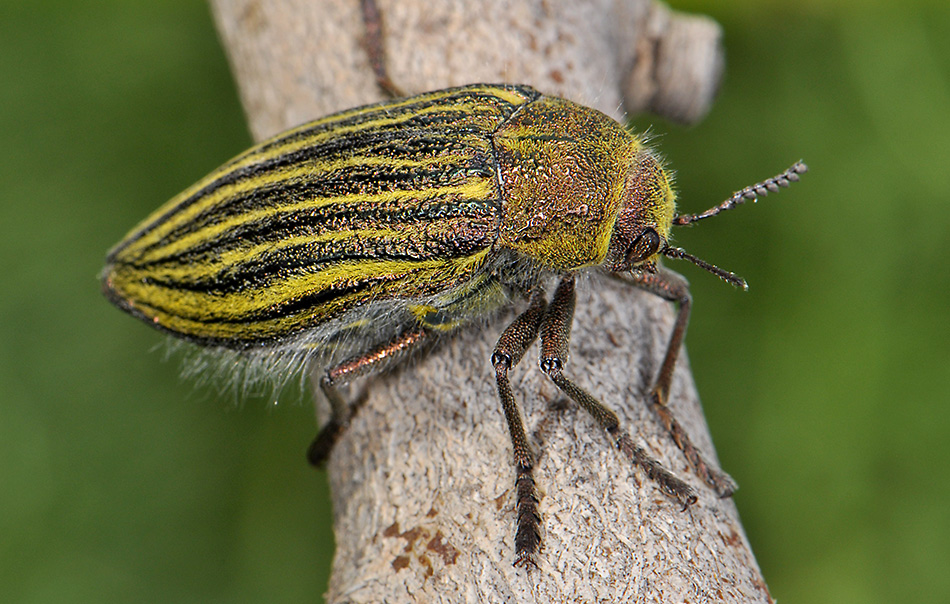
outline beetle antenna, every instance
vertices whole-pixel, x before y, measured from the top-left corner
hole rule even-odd
[[[720,268],[694,256],[681,248],[673,247],[667,245],[657,251],[665,257],[684,259],[717,276],[724,281],[736,287],[747,290],[749,286],[745,280],[733,273]]]
[[[778,192],[780,188],[786,188],[793,182],[797,182],[801,174],[807,172],[808,168],[803,162],[799,161],[782,173],[736,192],[728,199],[722,203],[699,214],[679,215],[674,217],[672,224],[678,226],[686,225],[718,214],[723,211],[732,209],[750,200],[755,202],[758,197],[764,197],[770,192]]]

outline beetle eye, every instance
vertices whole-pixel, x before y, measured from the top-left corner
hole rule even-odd
[[[648,227],[642,232],[628,249],[627,256],[627,264],[631,266],[641,262],[656,254],[660,246],[660,238],[657,232],[653,229]]]

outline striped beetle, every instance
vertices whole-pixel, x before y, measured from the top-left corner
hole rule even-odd
[[[161,330],[205,347],[235,351],[251,364],[275,369],[313,364],[325,368],[321,383],[334,415],[310,448],[311,462],[323,460],[351,411],[335,387],[357,376],[375,373],[413,348],[527,297],[531,303],[501,334],[491,359],[511,438],[516,476],[516,564],[532,564],[541,542],[532,454],[507,374],[540,335],[541,368],[565,394],[594,416],[625,455],[685,508],[696,500],[692,489],[650,457],[621,429],[617,415],[562,374],[575,302],[574,275],[591,268],[624,275],[628,282],[679,305],[670,341],[652,392],[651,405],[698,475],[720,496],[729,496],[736,487],[730,477],[705,461],[666,405],[676,360],[686,329],[691,301],[686,280],[657,264],[660,256],[685,259],[742,288],[746,282],[669,244],[671,227],[693,223],[794,182],[807,168],[799,162],[778,176],[746,188],[702,214],[677,215],[667,172],[642,140],[611,118],[595,110],[517,85],[471,85],[360,107],[305,124],[250,148],[162,206],[110,251],[102,281],[104,293],[115,305]],[[559,282],[549,302],[540,284],[553,275]]]

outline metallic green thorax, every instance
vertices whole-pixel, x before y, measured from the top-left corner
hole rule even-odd
[[[500,128],[494,139],[501,187],[504,196],[503,217],[497,246],[518,251],[547,269],[567,271],[603,264],[607,257],[618,216],[623,215],[630,227],[652,226],[665,240],[668,236],[673,214],[673,196],[662,170],[639,140],[614,120],[597,111],[559,98],[543,97],[525,106]],[[644,169],[648,169],[651,187],[643,187]]]
[[[564,273],[595,265],[623,271],[650,260],[656,248],[630,253],[644,227],[653,227],[665,243],[673,213],[672,195],[664,173],[645,147],[619,123],[595,110],[521,86],[472,85],[359,108],[308,123],[251,148],[167,203],[125,237],[109,254],[102,284],[106,295],[121,308],[162,330],[198,343],[243,350],[280,346],[310,351],[344,335],[358,350],[415,325],[444,332],[507,304],[511,288],[524,289],[526,276],[551,271]]]

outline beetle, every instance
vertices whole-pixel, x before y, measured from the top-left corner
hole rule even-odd
[[[516,477],[515,564],[532,564],[542,542],[532,455],[508,375],[537,337],[541,343],[540,367],[558,388],[598,420],[620,450],[655,481],[664,493],[685,507],[696,501],[694,490],[655,461],[622,430],[616,414],[563,374],[575,301],[575,276],[589,269],[624,275],[627,282],[679,305],[673,331],[650,398],[651,405],[699,477],[721,497],[730,496],[736,485],[728,475],[706,462],[666,405],[673,373],[692,304],[686,281],[659,264],[660,257],[685,259],[744,289],[745,281],[670,244],[671,227],[691,224],[788,185],[808,169],[800,162],[772,178],[742,190],[702,214],[677,215],[668,171],[643,139],[599,111],[519,85],[478,84],[441,90],[352,109],[299,126],[250,148],[165,204],[128,234],[109,252],[102,278],[103,293],[114,305],[163,331],[208,349],[230,351],[253,366],[272,371],[295,371],[312,364],[324,368],[320,385],[334,413],[309,450],[311,462],[322,461],[352,412],[336,387],[359,376],[378,372],[424,344],[527,299],[529,305],[503,330],[490,360],[511,439]],[[553,277],[558,282],[550,300],[542,286]]]

